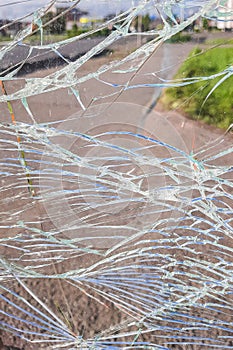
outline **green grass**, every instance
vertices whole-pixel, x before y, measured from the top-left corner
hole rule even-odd
[[[1,36],[0,39],[0,43],[3,42],[7,42],[12,40],[13,39],[9,37],[11,36]]]
[[[205,44],[210,45],[233,45],[233,37],[232,39],[220,38],[216,38],[214,39],[210,39],[205,41]]]
[[[203,103],[208,94],[218,82],[221,78],[216,78],[212,80],[199,82],[194,84],[190,84],[186,86],[180,87],[169,88],[164,91],[161,101],[166,107],[179,110],[193,119],[198,119],[221,128],[227,128],[233,121],[233,75],[232,75],[212,92],[211,94],[204,104]],[[187,60],[183,63],[175,77],[175,79],[205,76],[210,76],[220,72],[228,67],[233,65],[233,48],[215,48],[202,53],[201,49],[197,48],[192,51]]]
[[[43,42],[44,44],[48,44],[58,42],[67,39],[68,37],[66,33],[62,34],[44,34],[43,37]],[[25,43],[33,45],[39,45],[41,40],[41,38],[40,34],[35,34],[28,37],[24,40]]]
[[[68,30],[66,33],[62,34],[44,34],[43,37],[43,44],[47,44],[54,43],[76,36],[80,35],[89,31],[88,29],[78,29],[76,30]],[[40,34],[37,33],[28,37],[23,41],[26,43],[32,45],[39,45],[41,41],[41,39]],[[108,29],[103,29],[87,37],[91,38],[90,37],[102,36],[106,36],[110,33]]]

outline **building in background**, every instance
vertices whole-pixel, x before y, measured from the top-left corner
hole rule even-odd
[[[217,28],[221,30],[233,30],[233,0],[228,0],[227,2],[226,0],[226,4],[223,8],[222,6],[219,11],[223,13],[224,14],[222,17],[218,17],[216,21]],[[229,12],[229,16],[225,14]]]
[[[17,33],[25,28],[28,24],[27,22],[17,21],[12,21],[5,19],[0,19],[0,38],[3,37],[8,37],[13,38]]]
[[[65,12],[64,18],[65,16],[65,29],[67,30],[71,30],[73,27],[75,25],[79,27],[80,25],[80,19],[81,19],[89,14],[88,13],[87,11],[83,11],[75,7],[76,8],[74,8],[66,13]],[[58,7],[55,5],[53,5],[50,10],[53,14],[53,15],[57,15],[69,9],[68,7]]]

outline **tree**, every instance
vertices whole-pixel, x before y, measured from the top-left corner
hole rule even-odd
[[[64,33],[66,28],[66,24],[65,17],[63,16],[61,16],[55,20],[51,23],[47,25],[46,24],[53,20],[57,15],[51,12],[48,12],[43,18],[43,23],[45,26],[45,32],[46,30],[48,34],[60,34]]]
[[[146,14],[146,15],[142,17],[142,31],[148,31],[150,28],[150,24],[151,20],[149,14]]]
[[[203,29],[208,30],[209,28],[209,24],[207,19],[205,18],[203,18],[203,23],[202,21]]]
[[[145,32],[149,30],[150,29],[150,25],[151,21],[149,14],[144,15],[146,16],[137,16],[135,19],[134,25],[137,31],[140,31]]]

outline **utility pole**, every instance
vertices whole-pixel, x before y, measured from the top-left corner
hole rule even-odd
[[[140,47],[142,43],[142,15],[138,15],[138,21],[137,30],[138,34],[137,35],[137,47]]]

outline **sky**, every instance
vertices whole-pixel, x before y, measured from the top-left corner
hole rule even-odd
[[[91,16],[96,17],[101,17],[111,13],[118,13],[123,10],[127,9],[134,5],[138,4],[141,0],[80,0],[78,7],[83,10],[87,10]],[[51,2],[50,0],[0,0],[0,18],[14,19],[25,16],[27,14],[33,12],[37,9],[45,6]],[[66,0],[67,5],[71,6],[74,1]],[[196,5],[200,0],[192,0],[191,3]],[[62,3],[62,0],[58,0],[57,3],[58,5]],[[186,4],[190,3],[190,0],[185,0]],[[204,2],[208,0],[201,0],[201,2]],[[153,0],[150,1],[153,2]]]
[[[37,8],[42,7],[49,3],[49,1],[43,0],[0,0],[0,18],[4,18],[13,19],[26,15],[28,13],[35,11]],[[115,13],[128,8],[133,4],[133,0],[81,0],[78,6],[81,9],[89,11],[92,16],[98,16],[105,15],[111,13]],[[68,5],[71,6],[72,2],[69,2]],[[134,0],[135,4],[138,0]]]
[[[91,17],[102,17],[108,14],[112,13],[116,14],[123,10],[126,10],[137,4],[143,0],[80,0],[78,6],[80,9],[88,11]],[[51,0],[0,0],[0,19],[8,19],[10,20],[19,18],[24,16],[35,11],[39,8],[44,7],[50,3],[51,3]],[[196,6],[199,6],[204,3],[211,0],[182,0],[185,4],[186,9],[186,13],[188,16],[196,10]],[[65,0],[66,4],[63,1],[63,6],[72,6],[75,0]],[[57,5],[62,6],[62,0],[57,0]],[[150,5],[154,2],[164,1],[162,0],[151,0]],[[152,16],[156,12],[148,11]],[[174,4],[178,0],[172,0]]]

